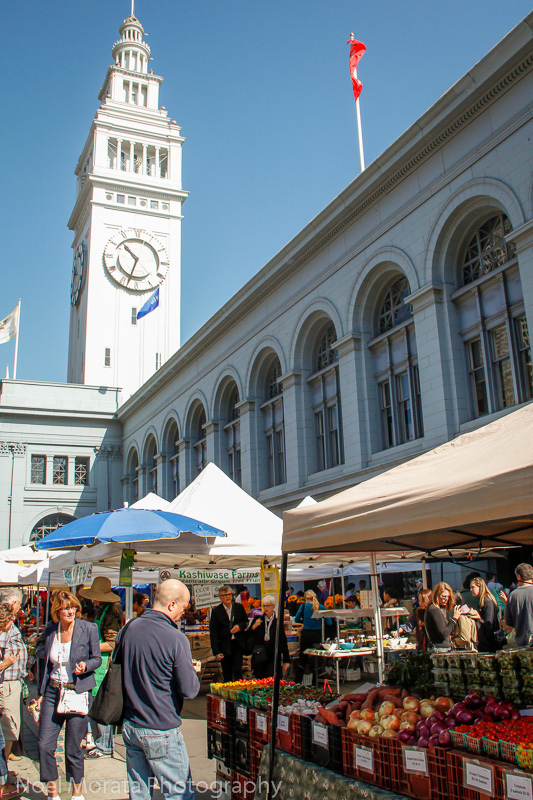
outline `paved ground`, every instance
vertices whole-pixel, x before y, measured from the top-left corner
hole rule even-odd
[[[197,784],[196,793],[197,800],[211,800],[219,795],[214,791],[215,771],[215,762],[207,759],[206,742],[206,698],[204,693],[194,700],[186,702],[183,714],[183,730],[190,758],[193,781]],[[113,758],[89,759],[85,760],[86,800],[126,800],[128,796],[125,762],[125,750],[121,736],[117,734],[115,754]],[[43,794],[39,780],[39,766],[36,737],[38,729],[26,709],[24,715],[24,731],[25,755],[20,762],[8,762],[17,772],[21,778],[29,782],[28,790],[22,795],[29,800],[42,800],[46,795],[46,789]],[[71,794],[61,763],[59,768],[61,800],[70,800]],[[153,800],[161,800],[162,796],[156,789]]]

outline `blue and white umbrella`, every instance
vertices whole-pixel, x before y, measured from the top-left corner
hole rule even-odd
[[[178,539],[182,533],[188,533],[206,539],[212,537],[225,537],[226,535],[222,530],[189,517],[164,511],[136,509],[127,507],[111,511],[92,514],[73,521],[55,530],[35,543],[35,548],[52,550],[92,545],[98,543],[129,543]]]

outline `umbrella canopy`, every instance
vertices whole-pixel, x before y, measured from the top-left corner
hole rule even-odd
[[[121,508],[117,510],[93,514],[73,521],[42,538],[35,545],[36,549],[63,549],[67,547],[77,547],[99,543],[107,543],[114,542],[123,544],[164,539],[178,539],[182,533],[188,533],[205,539],[213,537],[224,537],[225,533],[219,529],[186,516],[159,510],[148,510],[128,508]]]

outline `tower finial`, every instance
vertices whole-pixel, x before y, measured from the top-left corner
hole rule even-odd
[[[131,0],[131,16],[134,16],[134,6],[135,0]]]

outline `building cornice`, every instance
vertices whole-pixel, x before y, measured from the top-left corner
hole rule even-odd
[[[119,417],[125,419],[136,411],[136,407],[173,380],[176,370],[184,368],[215,341],[242,316],[244,307],[248,314],[272,289],[273,280],[278,284],[287,280],[303,267],[357,218],[381,200],[453,139],[519,81],[533,70],[532,28],[533,12],[447,92],[416,122],[342,192],[289,243],[249,281],[174,354],[153,377],[142,386],[119,410]],[[510,50],[513,56],[505,57]]]

